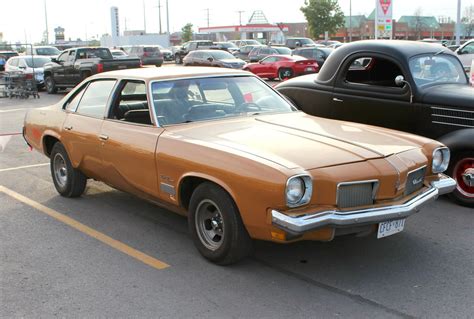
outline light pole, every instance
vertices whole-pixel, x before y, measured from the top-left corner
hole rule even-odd
[[[457,5],[457,13],[456,30],[456,45],[460,45],[461,26],[461,0],[458,0]]]
[[[349,42],[352,42],[352,11],[351,0],[349,2],[350,6],[349,11]]]
[[[45,38],[46,44],[49,44],[49,37],[48,24],[47,13],[47,9],[46,0],[44,0],[44,6],[45,22]]]

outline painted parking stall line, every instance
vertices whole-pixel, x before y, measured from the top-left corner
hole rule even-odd
[[[111,247],[153,268],[160,270],[170,267],[170,265],[133,248],[98,231],[71,218],[20,194],[6,187],[0,185],[0,193],[3,193],[59,221],[89,236],[94,238]]]
[[[30,168],[46,166],[50,165],[50,163],[42,163],[40,164],[36,164],[20,166],[16,167],[6,168],[0,169],[0,173],[10,171],[23,169]]]

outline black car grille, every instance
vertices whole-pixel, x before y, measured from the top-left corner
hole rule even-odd
[[[440,107],[436,107],[432,106],[431,111],[432,123],[452,126],[463,127],[474,128],[474,111],[457,109],[446,108]]]
[[[426,166],[422,166],[424,167],[419,168],[408,173],[407,178],[407,180],[405,190],[405,195],[409,195],[418,190],[422,188],[426,171]]]
[[[378,180],[369,180],[371,181],[350,182],[344,183],[340,183],[337,188],[337,206],[342,209],[347,208],[360,206],[371,205],[374,203],[375,197],[378,187]]]

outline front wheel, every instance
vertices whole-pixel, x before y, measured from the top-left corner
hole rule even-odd
[[[61,196],[68,197],[77,197],[81,196],[85,189],[87,181],[86,177],[82,172],[77,169],[73,168],[63,144],[57,142],[53,147],[50,157],[50,165],[53,181],[56,189]]]
[[[47,75],[49,76],[46,76],[45,80],[44,80],[46,88],[48,94],[53,94],[57,93],[58,89],[56,86],[56,84],[52,76],[51,75]]]
[[[467,152],[454,153],[448,172],[449,175],[456,180],[457,184],[456,189],[449,196],[463,206],[474,207],[474,152],[469,151]]]
[[[281,68],[278,72],[278,76],[280,81],[283,81],[288,79],[292,77],[293,77],[293,71],[291,69],[287,68]]]
[[[249,255],[252,249],[252,242],[244,226],[237,208],[233,200],[227,192],[215,184],[205,182],[197,187],[193,193],[190,202],[188,217],[188,226],[196,247],[203,256],[216,264],[225,265],[237,262]]]

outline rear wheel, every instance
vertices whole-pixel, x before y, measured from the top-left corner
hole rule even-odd
[[[51,75],[47,75],[49,76],[46,76],[44,81],[45,83],[46,89],[48,93],[49,94],[53,94],[57,93],[58,89],[54,80],[52,76]]]
[[[462,205],[470,207],[474,207],[474,152],[469,151],[465,152],[455,153],[452,158],[449,170],[448,171],[449,175],[455,179],[457,183],[457,187],[449,196]]]
[[[204,257],[213,262],[222,265],[231,264],[237,262],[250,254],[252,247],[252,242],[244,226],[237,208],[233,200],[227,192],[218,186],[214,184],[206,182],[198,186],[191,196],[188,218],[188,226],[196,247]]]
[[[280,70],[279,68],[278,74],[279,80],[282,81],[286,80],[292,77],[293,77],[293,71],[291,69],[287,68],[281,68]]]
[[[63,144],[57,142],[53,147],[50,157],[50,165],[53,181],[56,189],[61,196],[68,197],[79,197],[84,191],[86,186],[87,180],[86,176],[82,172],[77,169],[73,168]]]

